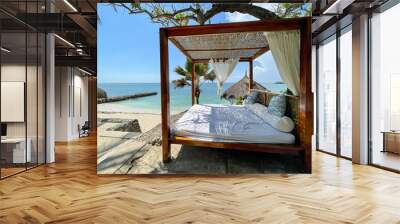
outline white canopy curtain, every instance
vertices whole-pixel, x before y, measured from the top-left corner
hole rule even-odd
[[[300,91],[300,30],[294,30],[292,31],[266,32],[264,34],[266,37],[270,49],[279,71],[282,79],[287,85],[294,95],[298,96]]]
[[[234,59],[221,60],[215,59],[210,59],[210,64],[216,76],[217,82],[217,95],[221,97],[223,93],[223,85],[225,81],[226,81],[233,71],[236,65],[238,64],[239,60],[238,58]]]

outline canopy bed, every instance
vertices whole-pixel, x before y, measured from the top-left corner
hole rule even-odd
[[[178,144],[209,148],[239,150],[274,153],[300,153],[303,157],[305,172],[311,173],[311,142],[313,130],[313,96],[311,84],[311,18],[288,19],[194,26],[160,28],[160,47],[162,114],[162,141],[163,161],[168,162],[171,158],[171,144]],[[218,94],[222,94],[222,85],[238,62],[249,62],[249,92],[253,93],[257,91],[259,96],[258,103],[245,106],[204,105],[196,105],[195,96],[195,85],[192,85],[192,107],[175,123],[171,123],[170,113],[168,41],[173,43],[193,64],[209,62],[217,76]],[[284,95],[287,108],[279,118],[271,115],[264,116],[264,111],[271,110],[273,104],[277,102],[277,94],[265,91],[253,90],[253,60],[270,50],[284,81],[293,95]],[[192,81],[196,82],[195,69],[192,69]],[[292,128],[284,130],[291,123],[284,119],[292,120]]]

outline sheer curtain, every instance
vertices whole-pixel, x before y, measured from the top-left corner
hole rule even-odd
[[[276,63],[282,79],[287,85],[294,95],[298,95],[300,91],[300,32],[299,30],[294,30],[292,31],[266,32],[264,34],[266,37],[270,49]]]
[[[225,81],[226,81],[233,71],[235,67],[239,61],[238,57],[237,59],[219,60],[215,59],[211,59],[210,62],[211,67],[213,70],[216,76],[217,82],[217,88],[218,86],[217,92],[218,96],[222,96],[223,92],[223,85]]]

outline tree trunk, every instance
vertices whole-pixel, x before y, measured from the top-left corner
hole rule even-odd
[[[195,96],[196,100],[196,104],[199,104],[200,90],[198,86],[197,85],[196,89],[195,93],[196,91]]]
[[[207,21],[216,15],[222,12],[231,12],[229,13],[237,12],[251,15],[261,20],[271,19],[275,19],[280,18],[274,13],[267,9],[254,5],[247,3],[229,3],[231,4],[223,3],[216,3],[218,4],[213,4],[211,9],[207,11],[203,14],[199,13],[197,14],[197,18],[200,25],[204,25]]]

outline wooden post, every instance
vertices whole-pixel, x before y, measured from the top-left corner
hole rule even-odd
[[[252,89],[254,88],[253,75],[253,60],[251,60],[253,59],[249,60],[249,93],[251,88]]]
[[[300,24],[301,31],[300,36],[301,44],[300,53],[301,57],[300,60],[300,114],[299,112],[301,122],[299,127],[300,135],[300,143],[304,150],[304,158],[305,172],[310,173],[312,172],[312,149],[313,121],[313,97],[312,88],[311,61],[312,49],[311,22],[312,24],[311,18],[304,18]]]
[[[162,125],[162,140],[163,162],[168,162],[171,158],[171,151],[170,130],[170,111],[169,80],[169,62],[168,45],[168,41],[167,30],[161,27],[160,32],[160,62],[161,98]]]
[[[196,100],[196,81],[197,83],[196,76],[195,67],[195,63],[196,62],[192,61],[192,74],[191,72],[192,80],[192,105],[193,105],[197,103]]]

